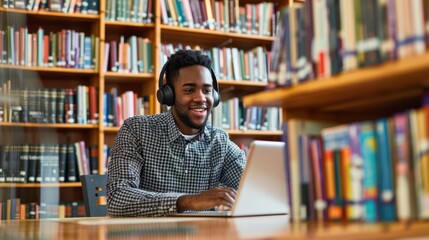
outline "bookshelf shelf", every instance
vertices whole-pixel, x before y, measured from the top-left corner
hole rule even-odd
[[[53,187],[60,187],[69,188],[80,187],[82,186],[80,182],[60,183],[56,182],[58,183],[0,183],[0,188],[34,188]]]
[[[389,111],[396,111],[402,108],[409,108],[418,102],[424,87],[428,85],[429,65],[429,52],[422,55],[403,60],[389,62],[376,66],[368,67],[353,71],[340,74],[331,78],[312,81],[293,87],[283,87],[246,96],[243,99],[245,106],[273,106],[282,107],[293,115],[296,112],[305,112],[310,115],[316,116],[319,113],[321,117],[327,115],[333,112],[341,112],[345,114],[352,114],[364,109],[375,116],[385,114]],[[380,112],[381,107],[386,108]]]
[[[234,97],[239,97],[264,90],[267,85],[267,83],[263,82],[257,82],[242,80],[237,81],[233,80],[219,80],[218,82],[222,98],[222,100],[230,99]]]
[[[39,18],[61,19],[78,19],[78,21],[99,21],[100,17],[99,15],[82,14],[78,13],[62,13],[58,12],[40,11],[31,11],[18,9],[10,8],[6,8],[0,7],[0,12],[4,12],[12,14],[21,14],[29,16],[33,16]]]
[[[276,137],[276,136],[280,137],[283,133],[282,131],[269,131],[251,130],[226,130],[227,133],[232,136],[252,136],[250,137],[272,136]],[[105,132],[113,133],[117,133],[118,132],[120,127],[104,127],[103,130]]]
[[[108,72],[104,74],[104,77],[105,81],[110,82],[139,82],[153,80],[154,76],[154,74],[150,73],[122,73],[112,72]]]
[[[178,39],[186,43],[194,44],[199,44],[203,46],[211,46],[222,47],[230,45],[239,46],[244,49],[247,50],[257,46],[264,46],[270,48],[275,37],[244,34],[223,32],[219,31],[215,31],[206,29],[193,29],[189,28],[165,25],[161,25],[161,34],[163,42],[176,42]]]
[[[66,124],[54,123],[56,124],[50,123],[18,123],[14,122],[10,123],[1,122],[0,125],[2,127],[14,127],[35,128],[53,128],[62,129],[60,128],[67,129],[97,129],[99,125],[93,124]]]
[[[130,22],[122,21],[124,22],[118,21],[112,21],[108,20],[110,21],[105,21],[106,28],[107,27],[126,27],[143,28],[153,28],[156,26],[152,23],[142,23]]]
[[[8,69],[13,70],[30,71],[44,73],[44,72],[49,73],[54,73],[71,74],[76,75],[74,74],[81,75],[94,75],[98,74],[98,70],[86,69],[69,68],[51,67],[40,67],[36,66],[32,67],[23,66],[7,65],[0,65],[0,69]]]
[[[227,133],[232,136],[247,136],[258,137],[267,136],[267,137],[271,136],[275,137],[278,136],[278,137],[282,136],[283,132],[281,131],[269,131],[251,130],[228,130]]]
[[[102,131],[110,133],[117,133],[119,131],[120,127],[104,127],[103,126]]]

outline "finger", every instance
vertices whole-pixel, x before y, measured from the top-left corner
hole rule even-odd
[[[235,201],[235,195],[231,194],[228,192],[224,192],[220,194],[220,200],[225,202],[228,204],[225,206],[232,206],[232,205]]]
[[[223,205],[218,205],[220,206],[216,206],[215,209],[215,210],[222,211],[227,211],[231,210],[231,207],[230,207]]]
[[[220,199],[216,205],[217,207],[222,206],[224,206],[224,208],[232,208],[232,204],[229,202],[223,199]]]

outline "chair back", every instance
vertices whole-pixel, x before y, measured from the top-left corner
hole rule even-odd
[[[82,175],[80,177],[82,185],[83,196],[85,208],[85,212],[87,217],[92,217],[105,216],[107,215],[106,194],[106,189],[105,189],[107,181],[107,175]]]

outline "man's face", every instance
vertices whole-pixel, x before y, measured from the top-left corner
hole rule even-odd
[[[183,134],[191,135],[196,134],[205,126],[212,108],[213,102],[213,98],[212,94],[213,88],[210,70],[200,65],[194,65],[186,67],[180,69],[178,79],[174,80],[175,101],[172,107],[173,113],[176,123]]]

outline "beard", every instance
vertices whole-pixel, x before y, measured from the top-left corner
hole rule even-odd
[[[199,130],[203,129],[206,125],[209,118],[210,113],[211,115],[211,110],[207,115],[203,123],[201,124],[197,124],[192,121],[188,114],[185,113],[187,112],[180,108],[175,105],[173,105],[173,109],[174,107],[176,114],[177,112],[177,116],[182,123],[183,123],[188,127],[193,129],[197,129]]]

